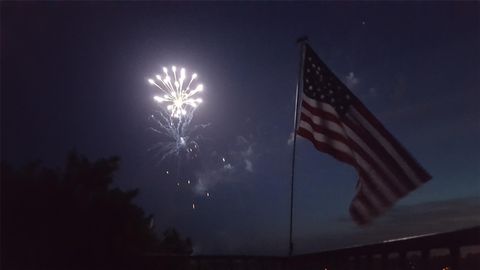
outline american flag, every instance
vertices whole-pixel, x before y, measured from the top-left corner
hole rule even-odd
[[[346,86],[334,75],[306,43],[303,68],[303,91],[297,133],[301,136],[311,141],[317,150],[327,153],[337,159],[354,167],[358,174],[356,193],[350,205],[350,213],[354,221],[359,224],[366,224],[389,209],[395,202],[432,178],[415,160]]]

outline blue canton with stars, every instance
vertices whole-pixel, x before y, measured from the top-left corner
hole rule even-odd
[[[343,115],[347,112],[349,107],[352,103],[354,96],[350,91],[329,69],[320,59],[310,47],[311,46],[306,45],[306,49],[303,70],[303,87],[305,95],[319,102],[323,102],[328,104],[335,108],[335,109],[339,115]]]

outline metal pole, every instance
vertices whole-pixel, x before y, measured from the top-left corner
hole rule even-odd
[[[293,127],[293,142],[291,176],[291,182],[290,205],[290,217],[289,240],[289,256],[292,256],[293,252],[293,243],[292,239],[293,225],[293,201],[294,197],[293,196],[295,168],[296,146],[296,140],[297,120],[298,106],[300,99],[299,97],[300,93],[300,88],[302,84],[303,76],[303,67],[305,55],[305,45],[308,40],[307,36],[302,38],[298,39],[296,43],[300,45],[300,48],[299,75],[298,73],[296,92],[295,107]]]

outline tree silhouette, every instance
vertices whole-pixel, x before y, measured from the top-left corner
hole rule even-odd
[[[114,157],[92,162],[74,152],[68,155],[64,170],[46,168],[38,162],[33,162],[20,169],[15,169],[3,161],[1,165],[1,235],[2,269],[25,269],[40,268],[45,269],[60,268],[64,269],[109,268],[119,269],[131,265],[147,252],[186,254],[191,254],[192,247],[190,239],[183,240],[175,230],[168,230],[161,242],[150,227],[152,216],[146,216],[143,210],[131,201],[138,193],[138,189],[124,191],[112,187],[114,173],[118,168],[120,158]]]
[[[183,239],[179,234],[174,228],[170,228],[164,231],[163,240],[160,242],[159,251],[163,253],[170,253],[186,255],[190,255],[192,252],[192,243],[190,238]]]

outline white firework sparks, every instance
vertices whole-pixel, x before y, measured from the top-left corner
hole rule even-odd
[[[177,118],[181,118],[192,112],[203,100],[195,95],[202,92],[204,88],[202,84],[196,84],[197,74],[193,73],[188,80],[187,77],[185,68],[180,68],[180,74],[177,74],[177,70],[176,66],[172,66],[171,69],[172,75],[167,68],[163,67],[164,74],[155,76],[156,80],[149,78],[148,82],[160,89],[163,95],[159,96],[159,95],[154,96],[154,100],[158,102],[167,104],[166,107],[169,112],[171,117]],[[188,83],[185,82],[187,78]]]
[[[151,119],[156,123],[156,127],[150,127],[151,130],[163,137],[160,141],[156,143],[150,148],[147,150],[157,150],[157,155],[162,155],[160,161],[163,161],[167,157],[172,155],[179,156],[182,152],[186,154],[187,157],[195,157],[199,149],[199,146],[196,140],[201,136],[196,135],[196,131],[207,126],[208,125],[196,125],[192,127],[188,126],[191,120],[192,113],[187,114],[187,116],[180,121],[174,121],[160,111],[156,115],[152,115]]]
[[[197,82],[198,75],[195,73],[189,76],[184,68],[180,68],[179,73],[176,66],[172,66],[170,70],[163,66],[163,75],[156,75],[154,79],[148,79],[148,82],[162,92],[152,98],[160,105],[160,110],[151,115],[151,119],[156,122],[156,127],[150,128],[155,132],[164,136],[167,140],[161,140],[148,150],[158,150],[157,154],[162,154],[161,161],[167,157],[173,155],[179,156],[181,152],[187,153],[187,157],[195,157],[199,147],[196,141],[197,136],[195,134],[198,129],[206,127],[206,125],[198,125],[191,127],[190,124],[195,110],[203,100],[197,95],[204,90],[204,86]]]
[[[182,175],[181,163],[184,159],[189,160],[197,159],[200,152],[197,140],[201,140],[202,137],[198,134],[200,130],[210,126],[206,124],[191,125],[194,113],[197,108],[203,101],[198,95],[204,90],[204,86],[198,82],[198,76],[196,73],[188,74],[184,68],[177,69],[175,65],[169,69],[163,66],[163,73],[149,79],[148,82],[155,87],[156,93],[153,97],[160,109],[155,111],[151,116],[151,120],[156,124],[149,129],[160,135],[160,140],[152,146],[149,150],[155,150],[155,156],[161,155],[159,163],[168,157],[176,157],[176,168],[171,171],[165,171],[165,174],[170,175],[176,179],[176,183],[177,189],[191,189],[195,184],[196,180],[185,179]],[[192,210],[196,209],[195,202],[192,202]],[[210,193],[207,192],[205,196],[210,198]]]

